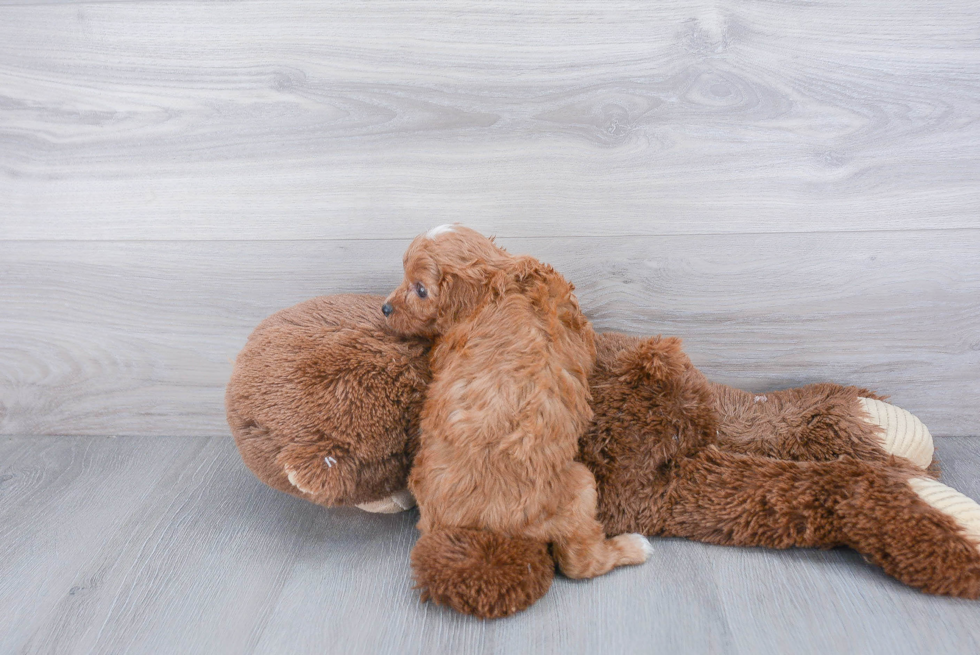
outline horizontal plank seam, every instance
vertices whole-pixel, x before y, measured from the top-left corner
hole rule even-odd
[[[956,233],[980,233],[979,228],[935,228],[829,230],[740,232],[636,233],[606,234],[562,234],[526,236],[496,232],[491,233],[499,238],[535,240],[574,239],[620,239],[651,238],[718,237],[760,236],[771,235],[873,234]],[[0,244],[96,243],[256,243],[265,242],[276,243],[305,242],[351,242],[356,241],[373,242],[404,241],[413,237],[369,237],[303,238],[263,238],[241,239],[186,238],[182,239],[0,239]]]

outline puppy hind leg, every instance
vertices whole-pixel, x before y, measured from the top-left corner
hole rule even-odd
[[[589,470],[581,463],[572,463],[569,479],[577,490],[574,500],[563,507],[560,514],[551,521],[549,526],[555,557],[562,572],[570,578],[590,578],[602,575],[619,566],[644,563],[653,550],[649,541],[640,534],[625,534],[606,539],[603,527],[595,517],[597,498],[594,478]]]
[[[553,543],[555,557],[561,570],[567,577],[575,579],[592,578],[602,575],[619,566],[643,564],[653,550],[649,542],[644,536],[637,534],[625,534],[606,539],[601,527],[597,522],[596,527],[597,534],[564,536]]]

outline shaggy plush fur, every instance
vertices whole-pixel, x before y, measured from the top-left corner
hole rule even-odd
[[[579,457],[597,480],[599,516],[608,534],[635,530],[649,535],[680,536],[718,544],[780,548],[850,546],[893,577],[924,592],[974,598],[980,597],[980,531],[968,532],[956,517],[929,504],[915,491],[927,473],[908,461],[883,451],[877,428],[870,423],[857,398],[876,396],[863,389],[824,384],[760,395],[710,383],[689,362],[677,340],[604,333],[596,336],[597,360],[590,378],[594,419],[579,441]],[[370,353],[387,352],[391,358],[371,386],[359,392],[376,396],[355,401],[376,407],[369,413],[350,412],[352,397],[337,395],[330,379],[346,380],[349,368],[359,366],[360,353],[347,349],[337,358],[330,341],[300,357],[294,353],[304,333],[332,335],[339,316],[349,316],[354,297],[319,300],[293,309],[277,334],[248,346],[237,363],[232,388],[249,379],[249,394],[229,392],[229,419],[247,464],[266,482],[293,494],[278,454],[292,443],[315,443],[324,450],[361,441],[377,445],[378,460],[359,462],[369,471],[397,451],[410,457],[412,431],[396,427],[416,423],[427,378],[424,347],[379,330],[378,298],[372,298],[351,329],[360,332],[359,347]],[[554,572],[543,563],[544,540],[508,542],[505,535],[452,528],[419,540],[412,554],[415,577],[426,598],[481,617],[502,616],[527,607],[546,591]],[[371,489],[356,487],[362,498],[378,499],[407,482],[404,466],[393,466],[390,480]],[[391,417],[379,428],[373,414],[385,412],[383,398],[402,397],[403,423]],[[322,387],[302,381],[298,359],[320,361]],[[337,493],[302,497],[326,505],[350,503],[352,499]],[[334,429],[337,415],[348,416],[351,437]],[[336,470],[320,465],[319,477],[329,480]]]
[[[579,437],[590,423],[588,376],[595,359],[594,332],[577,305],[572,286],[550,267],[530,257],[511,255],[477,232],[458,225],[414,239],[404,258],[405,279],[384,304],[390,327],[403,334],[435,338],[430,357],[432,378],[422,410],[420,446],[408,484],[420,507],[419,531],[424,535],[449,528],[483,529],[517,538],[529,538],[552,544],[557,563],[566,575],[577,578],[600,576],[617,566],[642,563],[647,558],[643,540],[629,534],[607,539],[596,517],[596,484],[589,470],[575,461]],[[430,560],[420,555],[415,558],[423,568]]]
[[[261,479],[278,490],[324,505],[351,505],[380,500],[404,488],[417,444],[419,415],[429,377],[426,340],[396,337],[388,331],[379,308],[384,301],[381,296],[340,295],[316,298],[284,310],[264,320],[251,335],[237,359],[226,393],[227,417],[244,462]]]

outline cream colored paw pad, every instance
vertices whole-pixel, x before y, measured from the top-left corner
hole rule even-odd
[[[313,491],[303,487],[298,481],[298,472],[286,466],[285,471],[287,475],[287,478],[292,485],[302,492],[309,495],[313,495]]]
[[[949,516],[963,529],[966,534],[976,542],[978,551],[980,551],[980,505],[969,497],[937,481],[929,478],[911,478],[908,483],[915,493],[927,504]]]
[[[410,509],[416,505],[416,501],[411,493],[406,489],[398,492],[386,498],[376,501],[366,503],[358,504],[358,508],[368,512],[375,513],[391,514],[401,512]]]
[[[931,464],[934,450],[932,437],[925,425],[911,413],[893,405],[877,400],[865,398],[859,398],[862,407],[869,416],[871,422],[882,428],[882,447],[888,453],[907,458],[919,466],[925,468]]]

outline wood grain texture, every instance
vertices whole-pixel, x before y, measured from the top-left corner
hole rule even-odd
[[[975,328],[980,322],[980,230],[954,231],[621,238],[501,239],[515,253],[529,253],[553,264],[577,284],[579,299],[598,329],[681,336],[695,363],[714,379],[758,391],[828,380],[869,386],[892,395],[893,402],[917,414],[936,435],[974,435],[980,422],[980,336]],[[0,242],[0,434],[226,435],[222,394],[235,357],[256,324],[270,313],[316,295],[343,292],[387,294],[401,279],[400,259],[407,240],[318,242]]]
[[[745,2],[708,0],[558,3],[447,1],[310,3],[305,1],[52,3],[2,0],[0,20],[0,239],[340,239],[412,236],[420,221],[431,224],[463,219],[477,228],[507,236],[642,235],[978,227],[980,198],[980,8],[973,0],[922,2]]]
[[[675,539],[654,540],[655,553],[645,566],[619,570],[593,581],[570,581],[559,576],[545,598],[525,612],[508,619],[484,622],[419,602],[410,582],[408,553],[416,538],[414,511],[392,516],[320,508],[264,487],[244,468],[230,438],[44,438],[0,439],[0,651],[7,653],[378,653],[613,653],[694,652],[761,654],[851,652],[893,654],[932,652],[967,653],[980,650],[980,606],[977,602],[927,596],[900,585],[847,549],[778,551],[716,547]],[[937,439],[937,450],[944,463],[944,482],[980,499],[980,438]]]

